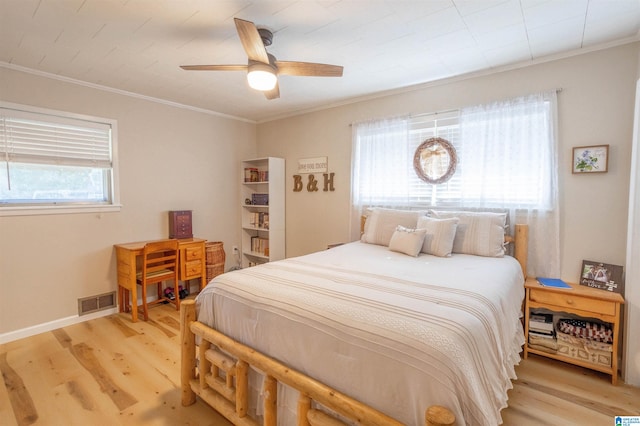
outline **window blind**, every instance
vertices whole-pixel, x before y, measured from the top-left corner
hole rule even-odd
[[[13,162],[76,166],[84,166],[96,168],[112,168],[111,128],[110,124],[24,111],[4,107],[0,107],[0,158],[8,163]]]

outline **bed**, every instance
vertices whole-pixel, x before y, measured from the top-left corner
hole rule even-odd
[[[320,252],[227,273],[214,278],[193,302],[182,303],[182,404],[194,403],[196,394],[235,424],[329,425],[340,424],[446,424],[471,425],[501,424],[500,410],[505,407],[524,337],[520,321],[526,254],[526,226],[515,226],[515,238],[507,238],[515,247],[515,256],[484,256],[457,252],[434,255],[421,251],[413,257],[393,243],[400,222],[415,226],[412,218],[407,221],[377,219],[361,240]],[[493,238],[494,226],[474,232],[466,226],[466,238]],[[457,215],[437,218],[443,223]],[[457,223],[459,237],[464,227]]]

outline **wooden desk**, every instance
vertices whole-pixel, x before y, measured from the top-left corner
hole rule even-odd
[[[117,278],[118,286],[131,291],[132,315],[132,321],[137,322],[137,296],[136,273],[140,267],[140,263],[137,258],[142,256],[144,245],[149,241],[115,244],[117,263]],[[205,284],[205,277],[206,273],[205,262],[205,244],[206,240],[197,238],[189,238],[187,239],[179,239],[179,280],[184,281],[199,278],[200,282],[199,290],[202,290]],[[120,287],[118,292],[119,312],[125,312],[125,299]],[[175,289],[175,297],[179,297],[178,289]]]
[[[529,353],[533,353],[606,373],[611,375],[612,384],[617,385],[618,356],[619,338],[621,323],[620,313],[624,298],[619,294],[570,283],[571,289],[565,289],[541,286],[535,278],[528,278],[525,283],[526,294],[525,299],[525,333],[524,358],[526,359]],[[612,355],[612,362],[610,366],[597,365],[558,354],[550,353],[529,347],[528,339],[530,311],[533,308],[544,308],[554,312],[567,312],[586,318],[596,318],[611,324],[613,332]]]

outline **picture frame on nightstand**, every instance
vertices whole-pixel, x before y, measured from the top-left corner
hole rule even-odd
[[[579,285],[581,285],[617,293],[624,295],[623,266],[609,264],[587,260],[583,260],[580,275]]]

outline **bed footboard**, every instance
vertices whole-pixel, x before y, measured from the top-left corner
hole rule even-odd
[[[277,361],[233,340],[219,332],[196,321],[196,309],[194,300],[185,300],[181,305],[181,371],[182,405],[187,406],[195,403],[197,395],[235,425],[245,425],[258,426],[257,422],[248,416],[248,373],[250,365],[266,374],[264,385],[264,426],[273,426],[277,425],[277,382],[283,383],[299,391],[300,395],[297,410],[297,426],[335,426],[345,424],[321,411],[312,408],[313,400],[344,417],[363,425],[380,425],[399,426],[403,424],[380,412],[286,366]],[[455,417],[451,411],[442,406],[432,406],[425,411],[425,426],[447,426],[455,424]],[[202,339],[196,355],[196,335]],[[196,369],[196,358],[200,363]]]

